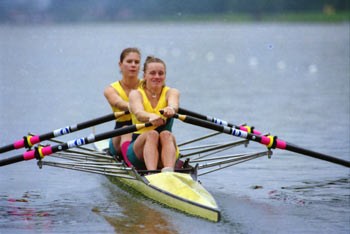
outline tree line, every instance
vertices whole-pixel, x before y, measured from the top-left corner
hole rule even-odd
[[[19,19],[31,19],[55,21],[71,21],[94,20],[117,20],[160,19],[169,17],[208,15],[233,14],[248,14],[252,15],[294,13],[303,12],[323,12],[328,9],[329,12],[333,12],[350,11],[350,0],[295,0],[291,1],[285,0],[165,0],[64,0],[48,0],[44,1],[26,0],[0,0],[0,21],[9,21]]]

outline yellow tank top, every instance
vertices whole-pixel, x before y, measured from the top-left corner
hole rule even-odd
[[[143,99],[143,104],[145,111],[156,114],[162,117],[167,120],[167,118],[161,115],[159,111],[159,110],[163,109],[168,106],[168,104],[166,100],[166,95],[167,91],[171,88],[167,87],[164,87],[163,89],[157,105],[155,108],[153,108],[147,97],[146,93],[145,93],[144,89],[140,88],[138,88],[138,89],[142,95]],[[168,130],[171,132],[172,127],[173,123],[173,118],[170,118],[167,122],[167,124],[163,126],[158,127],[158,128],[160,131],[164,130]],[[157,127],[153,126],[145,128],[144,128],[133,133],[138,135],[140,134],[157,128]],[[136,117],[133,113],[131,113],[132,121],[133,124],[143,123],[139,121],[138,121]],[[180,154],[179,149],[176,145],[176,159],[179,159]]]
[[[117,91],[119,95],[124,101],[129,102],[129,99],[127,95],[122,87],[120,83],[120,81],[118,81],[111,84],[111,86]],[[124,115],[116,119],[117,122],[123,122],[131,120],[131,115],[129,114],[125,115]],[[111,106],[113,112],[120,112],[123,111],[117,108],[118,107]],[[142,86],[142,80],[140,80],[138,88],[141,88]]]
[[[157,106],[154,109],[149,101],[146,94],[144,90],[140,88],[137,90],[142,94],[143,100],[143,106],[146,112],[157,114],[165,119],[167,119],[166,117],[162,116],[159,112],[159,110],[163,109],[168,106],[166,99],[166,94],[169,89],[169,87],[163,87],[162,92],[159,99]],[[140,134],[157,128],[154,126],[149,126],[151,127],[144,128],[138,131],[134,132],[136,134]],[[138,121],[136,117],[133,113],[131,113],[132,123],[134,124],[143,123],[139,121]]]

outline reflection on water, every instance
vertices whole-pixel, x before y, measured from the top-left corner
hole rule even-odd
[[[42,198],[40,197],[40,193],[33,191],[28,191],[20,198],[15,198],[11,197],[5,193],[1,193],[0,196],[1,204],[6,203],[7,205],[0,207],[0,228],[0,232],[1,234],[1,229],[12,228],[16,226],[21,226],[25,230],[34,230],[42,232],[48,232],[52,231],[52,223],[53,225],[52,215],[51,211],[41,205],[37,204]]]
[[[178,233],[173,224],[169,222],[169,217],[165,214],[154,209],[146,204],[150,202],[145,202],[142,196],[134,191],[118,183],[118,185],[129,191],[125,192],[115,189],[115,184],[105,184],[110,190],[110,200],[106,207],[102,207],[94,208],[93,211],[100,215],[110,224],[115,228],[116,233],[158,233],[163,234]]]
[[[325,180],[321,181],[302,181],[302,185],[298,186],[282,187],[283,190],[291,192],[302,198],[307,198],[309,202],[320,202],[325,204],[327,203],[331,204],[331,203],[335,204],[335,202],[345,207],[350,208],[350,203],[348,203],[350,198],[350,178],[349,177],[345,178],[341,178],[336,180],[329,181]]]

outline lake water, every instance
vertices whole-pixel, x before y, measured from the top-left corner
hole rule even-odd
[[[109,84],[120,78],[117,62],[121,50],[126,47],[135,46],[141,49],[143,59],[150,54],[163,58],[167,65],[167,85],[178,89],[181,93],[181,107],[239,124],[246,123],[253,125],[262,132],[270,132],[282,139],[300,146],[350,161],[350,37],[349,23],[331,24],[283,24],[273,23],[251,24],[201,23],[172,24],[140,23],[134,24],[102,24],[23,26],[0,25],[0,145],[5,145],[20,139],[29,132],[40,134],[62,127],[98,117],[111,112],[103,96],[103,90]],[[47,167],[40,170],[34,161],[23,162],[0,168],[0,233],[208,233],[350,233],[350,190],[349,169],[341,166],[286,151],[275,150],[272,159],[261,158],[201,177],[201,182],[216,199],[222,213],[222,222],[213,223],[162,207],[148,200],[120,189],[103,176]],[[174,132],[180,142],[211,132],[176,121]],[[92,130],[88,129],[60,138],[66,140],[88,135]],[[242,147],[235,151],[242,152],[261,150],[265,148],[253,142],[246,149]],[[113,122],[96,127],[97,133],[113,128]],[[1,159],[23,153],[19,150],[1,154]],[[222,136],[213,141],[233,140],[231,136]]]

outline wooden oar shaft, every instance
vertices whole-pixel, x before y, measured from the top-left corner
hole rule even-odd
[[[74,132],[80,130],[96,125],[104,123],[115,119],[121,116],[129,113],[129,111],[124,111],[122,112],[117,112],[113,113],[100,117],[80,123],[62,128],[54,130],[54,131],[46,133],[40,135],[24,137],[24,139],[22,139],[11,144],[0,147],[0,153],[8,152],[8,151],[25,147],[29,148],[34,145],[41,142],[42,141],[50,139],[56,137]]]
[[[10,164],[26,160],[30,160],[36,158],[42,158],[46,156],[59,151],[63,151],[68,149],[77,147],[81,145],[89,144],[95,142],[121,135],[133,132],[145,127],[148,127],[152,125],[151,123],[147,123],[143,124],[138,124],[129,126],[122,128],[117,129],[103,133],[94,135],[92,134],[86,137],[77,139],[61,144],[54,146],[49,146],[40,148],[36,148],[35,150],[28,151],[21,155],[16,156],[6,159],[0,160],[0,166],[4,166]]]
[[[258,131],[254,130],[254,127],[244,126],[238,126],[236,125],[220,119],[206,115],[200,114],[180,107],[179,106],[178,113],[181,114],[194,117],[199,119],[206,120],[210,122],[212,122],[218,125],[226,126],[240,130],[247,131],[245,132],[250,132],[257,135],[261,135],[262,133]]]
[[[305,155],[323,160],[341,165],[346,167],[350,167],[350,162],[337,158],[327,155],[299,147],[276,138],[271,136],[258,135],[239,130],[235,129],[225,126],[221,126],[210,122],[185,115],[181,115],[175,114],[174,117],[179,119],[184,122],[199,126],[232,135],[236,136],[257,142],[265,145],[269,148],[277,148],[286,150]]]

